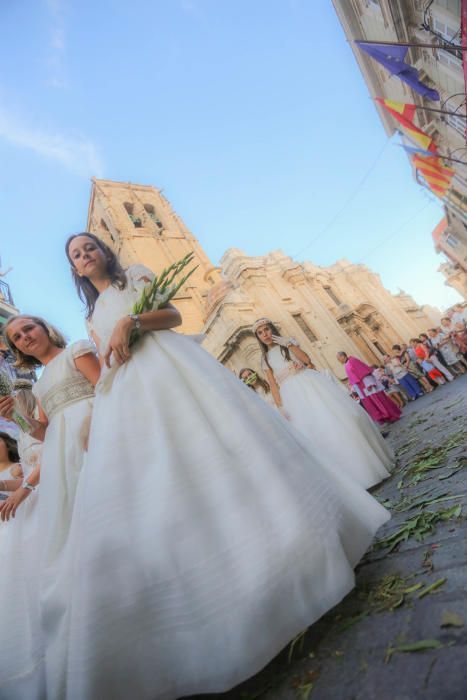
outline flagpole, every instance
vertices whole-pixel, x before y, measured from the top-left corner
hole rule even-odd
[[[368,40],[356,39],[352,42],[357,42],[363,44],[375,44],[391,46],[399,45],[397,46],[416,47],[423,48],[440,49],[454,51],[467,51],[467,46],[455,46],[448,44],[435,44],[407,42],[386,41],[380,40]]]
[[[416,109],[418,109],[429,112],[436,112],[441,114],[457,116],[465,119],[467,118],[467,114],[460,114],[456,112],[433,108],[429,108],[422,106],[416,105]]]
[[[456,112],[433,108],[430,108],[414,104],[415,108],[418,109],[425,111],[439,113],[447,115],[457,116],[461,118],[466,118],[467,120],[467,114],[460,114]],[[369,98],[375,101],[377,100],[377,98]],[[404,103],[402,104],[406,104],[408,103]]]
[[[448,161],[462,164],[467,167],[467,161],[464,161],[446,156],[438,153],[430,153],[430,155],[426,155],[423,157],[427,157],[440,158]],[[404,148],[404,144],[395,144],[398,146]]]

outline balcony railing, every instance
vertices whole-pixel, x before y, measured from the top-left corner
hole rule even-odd
[[[12,306],[14,306],[14,302],[11,293],[10,288],[8,284],[2,280],[0,280],[0,302],[3,301],[7,303]]]

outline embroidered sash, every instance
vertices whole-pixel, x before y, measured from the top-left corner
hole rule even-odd
[[[63,410],[70,405],[85,398],[92,398],[94,395],[94,388],[90,382],[84,377],[73,378],[73,377],[58,384],[50,389],[44,396],[41,401],[42,406],[49,420],[57,413]]]

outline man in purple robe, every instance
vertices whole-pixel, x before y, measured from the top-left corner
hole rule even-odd
[[[399,408],[384,392],[373,375],[373,369],[369,366],[357,358],[349,355],[342,351],[337,353],[337,358],[340,363],[343,364],[349,381],[353,388],[359,395],[362,405],[374,421],[380,424],[398,421],[401,416],[401,412]]]

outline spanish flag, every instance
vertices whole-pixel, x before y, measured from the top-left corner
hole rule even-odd
[[[414,155],[412,158],[412,164],[422,175],[429,188],[439,197],[443,197],[446,193],[450,186],[455,170],[443,164],[440,158],[431,156]]]
[[[432,138],[413,123],[413,120],[416,110],[417,105],[409,103],[403,103],[376,97],[376,101],[382,105],[400,124],[411,139],[417,143],[424,149],[436,153],[437,149],[435,144]]]

